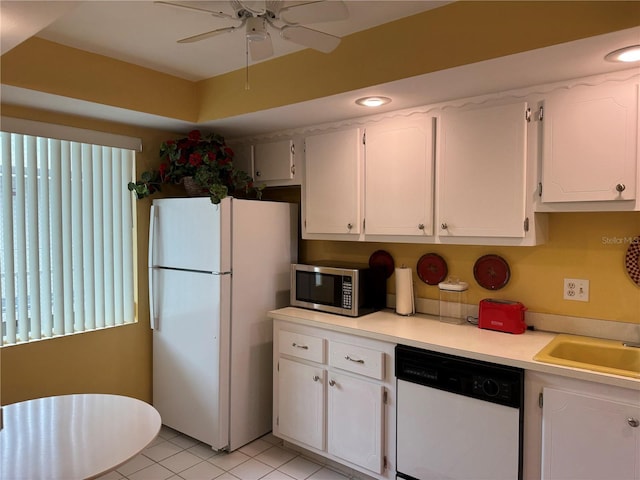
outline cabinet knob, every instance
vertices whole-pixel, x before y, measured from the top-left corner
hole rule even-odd
[[[632,427],[637,428],[639,425],[640,427],[640,421],[637,419],[632,417],[628,417],[630,418],[627,418],[627,423]]]
[[[351,230],[353,228],[353,224],[352,223],[348,223],[347,226],[348,230]]]
[[[447,230],[448,228],[448,224],[446,223],[442,223],[441,225],[441,229],[443,230]]]
[[[316,382],[320,381],[320,377],[316,375],[313,377],[313,381]]]
[[[261,176],[261,172],[260,171],[256,171],[256,176],[259,177]]]
[[[333,379],[329,381],[329,385],[333,387],[334,385],[335,387],[336,383]]]
[[[622,193],[626,188],[627,187],[623,184],[617,184],[616,187],[616,191],[620,193]]]
[[[420,230],[424,230],[425,228],[424,223],[423,225],[422,223],[418,225],[418,229]]]

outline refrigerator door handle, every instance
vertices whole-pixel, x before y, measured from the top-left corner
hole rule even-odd
[[[150,328],[153,330],[159,330],[159,320],[156,316],[155,300],[154,289],[154,268],[148,268],[148,279],[149,283],[148,287],[149,293],[149,299],[150,321]]]
[[[150,326],[152,330],[159,329],[158,319],[156,318],[155,309],[154,282],[153,259],[154,258],[153,254],[155,235],[155,229],[156,211],[155,206],[152,205],[150,211],[149,241],[148,250],[148,280],[150,320]]]

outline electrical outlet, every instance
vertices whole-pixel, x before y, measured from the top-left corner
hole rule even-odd
[[[565,277],[564,282],[563,298],[566,300],[589,302],[589,280],[583,279],[566,279]]]

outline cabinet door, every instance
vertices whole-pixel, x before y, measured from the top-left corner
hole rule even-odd
[[[295,168],[294,144],[292,140],[283,140],[274,142],[260,143],[254,145],[254,162],[255,178],[256,182],[268,182],[289,181],[294,178]]]
[[[306,233],[321,234],[359,234],[361,230],[361,215],[360,211],[362,156],[361,130],[356,128],[315,135],[305,138],[305,151],[306,161],[304,193],[305,224],[304,228]]]
[[[278,425],[279,433],[317,449],[324,450],[325,407],[324,400],[324,388],[326,377],[326,370],[319,367],[315,367],[281,358],[279,362],[278,383]]]
[[[605,399],[582,394],[548,388],[544,388],[542,435],[542,480],[598,480],[615,479],[636,480],[640,479],[640,427],[634,426],[633,420],[640,420],[640,406]]]
[[[383,387],[378,384],[331,372],[329,376],[328,399],[328,453],[344,459],[379,474],[383,472]]]
[[[527,139],[526,102],[513,103],[447,111],[443,112],[439,143],[440,149],[438,168],[438,232],[440,236],[525,237],[525,184]]]
[[[431,235],[433,231],[433,145],[432,141],[433,119],[429,116],[421,115],[417,117],[392,119],[366,128],[365,165],[365,234],[384,235]]]
[[[575,202],[586,201],[631,200],[636,198],[636,167],[638,159],[637,145],[638,135],[638,84],[616,85],[582,86],[568,92],[559,92],[545,100],[543,125],[542,202]]]

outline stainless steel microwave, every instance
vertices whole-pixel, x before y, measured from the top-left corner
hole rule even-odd
[[[300,264],[291,264],[291,291],[290,304],[294,306],[331,313],[354,317],[364,315],[385,308],[386,304],[386,276],[384,270],[371,268],[367,265],[360,265],[343,263],[332,261],[323,261],[312,265]]]

